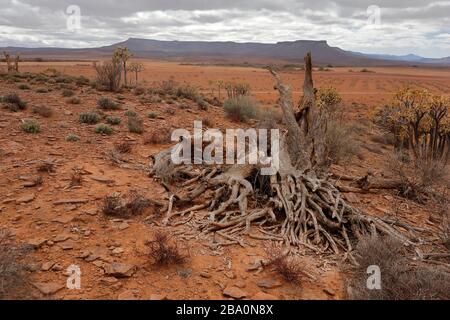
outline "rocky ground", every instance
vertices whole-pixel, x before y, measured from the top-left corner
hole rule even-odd
[[[272,270],[261,265],[265,257],[266,242],[249,238],[245,238],[245,246],[216,246],[213,239],[199,239],[187,237],[190,232],[184,224],[161,226],[162,216],[151,207],[137,217],[122,219],[105,217],[100,210],[104,196],[117,192],[126,193],[135,190],[149,199],[167,201],[167,193],[148,173],[150,156],[167,147],[167,144],[145,144],[146,136],[166,129],[191,128],[194,120],[210,120],[216,128],[231,128],[239,125],[227,120],[221,107],[210,106],[206,112],[191,100],[181,99],[171,101],[155,99],[154,95],[147,93],[137,96],[127,89],[119,95],[96,91],[88,86],[68,85],[81,100],[81,104],[70,104],[62,94],[63,89],[59,83],[29,84],[30,89],[18,90],[18,83],[4,79],[0,83],[0,97],[16,91],[29,106],[24,110],[15,113],[0,107],[0,226],[13,232],[17,242],[33,248],[30,254],[30,278],[33,285],[32,297],[58,299],[280,299],[343,299],[346,294],[342,257],[315,254],[305,249],[298,258],[308,275],[298,284],[288,283]],[[434,212],[414,202],[397,197],[390,190],[372,194],[346,193],[349,202],[371,214],[396,217],[413,225],[424,226],[433,230],[438,227]],[[362,175],[369,170],[382,175],[392,151],[391,146],[375,141],[380,133],[367,118],[368,109],[360,109],[351,117],[358,120],[360,153],[352,159],[351,164],[332,167],[335,173]],[[184,264],[157,268],[152,264],[145,244],[157,230],[164,230],[172,234],[188,257]],[[102,135],[94,132],[95,125],[80,124],[79,113],[97,109],[97,99],[102,96],[107,96],[114,100],[120,99],[121,109],[103,113],[122,118],[122,123],[114,128],[113,135]],[[129,133],[124,112],[132,109],[143,119],[145,132],[141,134]],[[67,267],[77,265],[81,270],[81,290],[71,290],[66,287]],[[109,156],[115,143],[129,141],[133,150],[114,163]],[[35,119],[40,123],[41,133],[29,134],[20,130],[23,119]],[[46,105],[54,111],[48,119],[33,113],[33,106]],[[82,174],[81,185],[71,186],[73,173]],[[42,173],[38,170],[42,163],[53,163],[52,169]],[[75,142],[65,141],[69,134],[76,134],[81,140]],[[51,92],[37,93],[36,88],[52,88]],[[149,111],[158,114],[155,118],[148,117]]]

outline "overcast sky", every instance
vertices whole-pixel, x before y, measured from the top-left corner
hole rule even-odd
[[[395,0],[259,0],[87,0],[0,0],[0,46],[25,46],[92,47],[111,44],[132,37],[165,40],[208,40],[250,42],[267,42],[290,41],[303,39],[314,40],[327,40],[329,44],[343,49],[371,53],[407,54],[413,53],[429,57],[450,56],[450,1]],[[81,29],[67,28],[67,8],[71,5],[77,5],[81,12]]]

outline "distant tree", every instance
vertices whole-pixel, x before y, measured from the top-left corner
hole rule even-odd
[[[113,61],[121,63],[124,74],[124,84],[127,85],[127,62],[132,55],[128,48],[126,47],[118,47],[114,52],[113,57]]]
[[[15,58],[14,61],[14,65],[12,65],[11,60],[11,56],[8,52],[4,51],[3,53],[5,57],[5,61],[7,64],[7,68],[8,72],[14,72],[12,71],[19,72],[19,65],[20,57],[20,53],[17,53]]]
[[[221,98],[221,90],[224,86],[225,82],[224,84],[224,81],[219,79],[219,80],[216,81],[216,84],[218,88],[218,97],[220,101]]]
[[[122,69],[121,64],[117,60],[113,59],[112,61],[108,61],[101,64],[93,63],[93,66],[97,74],[97,80],[96,78],[97,85],[101,87],[102,89],[114,92],[120,90],[120,85]]]
[[[128,71],[133,72],[135,73],[135,77],[136,85],[138,84],[138,73],[139,73],[145,70],[144,65],[142,63],[134,62],[133,63],[132,62],[128,68]]]

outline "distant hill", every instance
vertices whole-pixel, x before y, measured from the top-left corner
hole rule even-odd
[[[426,59],[415,55],[399,56],[366,54],[348,51],[329,46],[326,41],[301,40],[289,42],[279,42],[274,44],[264,43],[209,42],[197,41],[164,41],[133,38],[112,45],[96,48],[73,49],[57,48],[25,48],[9,47],[0,49],[15,52],[20,51],[25,58],[60,59],[96,59],[110,56],[117,46],[127,46],[133,53],[135,57],[208,62],[269,63],[302,63],[304,55],[311,50],[315,65],[351,66],[381,66],[404,65],[420,63],[429,63],[450,65],[450,58],[436,59]]]

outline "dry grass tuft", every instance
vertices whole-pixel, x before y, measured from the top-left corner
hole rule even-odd
[[[299,264],[294,257],[290,257],[283,252],[281,248],[275,245],[271,245],[266,251],[267,256],[268,260],[268,266],[270,266],[287,281],[291,283],[298,284],[304,275],[302,268]]]
[[[149,255],[152,260],[154,264],[161,266],[163,265],[180,264],[186,261],[186,256],[181,253],[176,242],[166,233],[158,231],[155,235],[154,240],[150,241],[146,243],[149,249]]]
[[[131,192],[126,196],[124,197],[117,193],[105,197],[102,204],[101,210],[106,216],[126,218],[136,216],[142,213],[151,204],[149,200],[135,192]]]
[[[0,300],[5,299],[25,299],[29,298],[28,282],[27,275],[25,272],[27,268],[25,261],[26,249],[18,247],[14,242],[10,233],[4,229],[0,229]]]
[[[116,151],[123,154],[130,153],[132,149],[132,145],[133,146],[131,142],[124,140],[126,141],[123,141],[115,143],[114,147]]]
[[[395,239],[388,237],[367,237],[359,242],[355,251],[355,258],[358,265],[354,270],[354,274],[349,284],[349,299],[387,300],[450,299],[450,274],[441,270],[437,266],[412,265],[405,247]],[[381,289],[367,289],[367,283],[368,277],[370,276],[367,272],[369,266],[379,266],[381,274]]]

